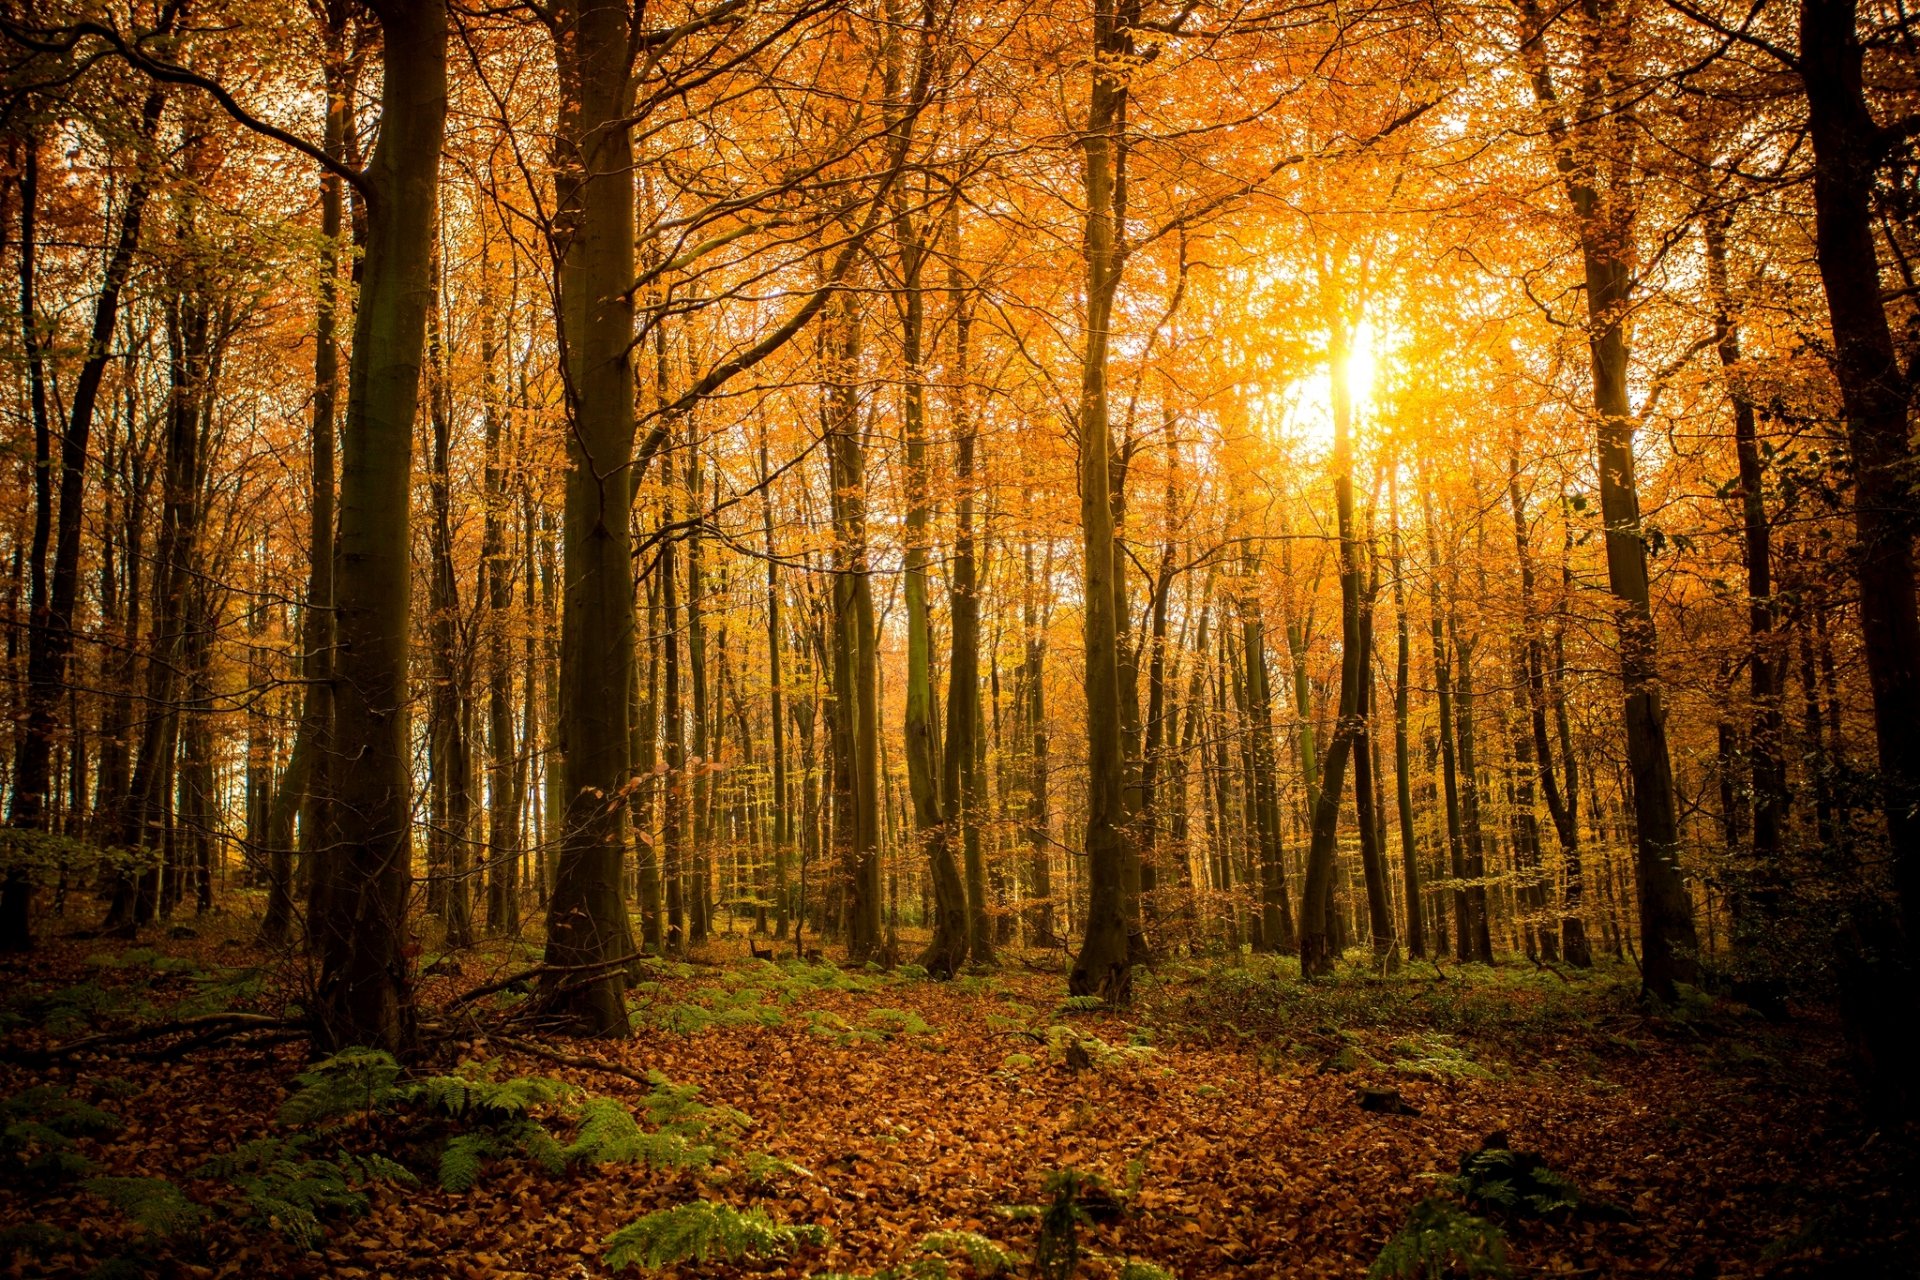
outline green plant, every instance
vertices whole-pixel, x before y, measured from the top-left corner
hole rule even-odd
[[[320,1124],[367,1116],[407,1097],[407,1090],[399,1084],[402,1069],[390,1053],[352,1046],[316,1063],[295,1077],[296,1090],[281,1107],[277,1117],[281,1124],[291,1126]]]
[[[0,1228],[0,1255],[27,1253],[43,1258],[52,1253],[74,1249],[82,1243],[82,1237],[73,1232],[42,1222],[31,1221]]]
[[[367,1201],[361,1188],[380,1180],[415,1186],[418,1180],[403,1166],[380,1155],[360,1157],[341,1151],[331,1158],[313,1157],[305,1149],[312,1140],[306,1135],[256,1139],[210,1159],[194,1171],[194,1177],[223,1180],[241,1193],[244,1219],[256,1227],[276,1231],[300,1249],[313,1249],[325,1235],[323,1217],[337,1213],[355,1215],[365,1210]]]
[[[1368,1271],[1369,1280],[1446,1280],[1450,1277],[1498,1279],[1510,1276],[1504,1235],[1495,1224],[1466,1212],[1445,1197],[1429,1196],[1414,1206],[1401,1230],[1389,1240]]]
[[[206,1208],[189,1199],[177,1186],[167,1179],[151,1177],[95,1177],[87,1179],[80,1184],[84,1190],[108,1202],[127,1217],[152,1235],[166,1237],[180,1235],[196,1229],[209,1216]]]
[[[1474,1061],[1470,1055],[1456,1044],[1450,1035],[1430,1033],[1411,1036],[1393,1041],[1389,1047],[1394,1055],[1390,1065],[1401,1073],[1444,1082],[1465,1078],[1489,1078],[1492,1073]]]
[[[771,1187],[788,1178],[811,1178],[811,1172],[799,1165],[764,1152],[753,1151],[745,1154],[741,1161],[744,1178],[751,1187]]]
[[[1008,1250],[989,1238],[974,1232],[955,1230],[945,1230],[932,1233],[922,1239],[918,1247],[924,1252],[937,1254],[959,1252],[966,1256],[977,1277],[986,1280],[1011,1273],[1024,1263],[1021,1255]]]
[[[1489,1136],[1479,1150],[1463,1154],[1458,1175],[1443,1180],[1448,1189],[1459,1193],[1473,1208],[1498,1210],[1523,1217],[1548,1218],[1582,1208],[1583,1200],[1577,1184],[1568,1176],[1550,1168],[1538,1154],[1511,1150],[1504,1131]]]
[[[1052,1198],[1041,1212],[1039,1236],[1034,1253],[1034,1267],[1043,1280],[1069,1280],[1078,1268],[1083,1250],[1079,1230],[1094,1221],[1082,1200],[1088,1191],[1103,1187],[1103,1182],[1096,1176],[1072,1168],[1050,1172],[1043,1185],[1043,1192]]]
[[[0,1166],[8,1175],[50,1181],[79,1176],[92,1170],[91,1162],[72,1148],[74,1138],[108,1133],[119,1126],[117,1118],[85,1101],[72,1098],[57,1086],[41,1085],[0,1101]]]
[[[823,1246],[829,1238],[824,1228],[814,1224],[784,1224],[775,1221],[757,1207],[742,1212],[724,1204],[701,1200],[648,1214],[609,1235],[604,1243],[603,1260],[612,1271],[632,1266],[651,1271],[688,1261],[704,1262],[716,1256],[731,1261],[782,1256],[800,1246]]]

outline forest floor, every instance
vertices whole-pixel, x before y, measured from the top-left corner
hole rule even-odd
[[[528,1110],[565,1142],[582,1126],[581,1096],[611,1096],[700,1148],[693,1157],[577,1163],[556,1174],[517,1154],[500,1154],[461,1192],[435,1185],[455,1121],[423,1127],[378,1107],[293,1135],[282,1108],[306,1059],[304,1042],[266,1034],[190,1051],[180,1040],[108,1042],[51,1059],[33,1053],[95,1034],[222,1008],[277,1009],[280,966],[250,943],[251,921],[217,914],[141,947],[60,937],[6,968],[0,1259],[6,1275],[575,1277],[606,1275],[605,1238],[641,1215],[694,1201],[761,1206],[776,1222],[819,1224],[831,1237],[758,1259],[684,1266],[677,1274],[823,1276],[931,1266],[930,1232],[972,1231],[1028,1258],[1047,1228],[1020,1205],[1078,1205],[1082,1275],[1120,1275],[1133,1259],[1181,1276],[1362,1277],[1423,1197],[1462,1195],[1446,1178],[1495,1130],[1573,1181],[1580,1204],[1538,1215],[1476,1203],[1502,1226],[1514,1276],[1904,1276],[1920,1274],[1915,1131],[1877,1128],[1856,1108],[1836,1028],[1814,1015],[1769,1024],[1740,1006],[1696,996],[1660,1017],[1636,1005],[1630,971],[1412,965],[1385,979],[1356,968],[1331,981],[1302,985],[1285,961],[1166,962],[1140,973],[1135,1003],[1117,1011],[1066,1003],[1058,952],[939,984],[916,974],[747,958],[744,934],[717,940],[684,963],[650,964],[632,999],[637,1035],[618,1044],[546,1040],[504,1021],[519,996],[507,990],[439,1023],[435,1057],[415,1070],[564,1079],[584,1092]],[[414,1167],[417,1186],[346,1165],[337,1200],[311,1190],[303,1161],[376,1148]],[[526,962],[504,951],[422,984],[426,1008]],[[292,1136],[275,1149],[291,1166],[206,1163],[248,1141]],[[954,1277],[993,1272],[960,1249],[949,1254]],[[1058,1170],[1092,1175],[1059,1202]]]

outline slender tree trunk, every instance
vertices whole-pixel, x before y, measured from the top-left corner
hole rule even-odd
[[[466,653],[459,631],[460,602],[452,547],[453,525],[450,473],[452,420],[443,327],[441,323],[439,249],[433,274],[434,301],[428,316],[428,414],[431,437],[430,498],[432,523],[428,629],[431,637],[433,693],[429,701],[431,825],[429,835],[430,871],[444,878],[437,895],[448,947],[465,947],[472,942],[470,886],[468,882],[472,804],[468,726],[471,701]]]
[[[1120,711],[1121,691],[1115,589],[1116,576],[1107,367],[1114,303],[1123,263],[1118,243],[1116,164],[1126,96],[1125,62],[1134,44],[1117,0],[1094,0],[1094,61],[1087,126],[1081,140],[1086,208],[1086,332],[1078,419],[1088,756],[1086,851],[1089,891],[1085,936],[1069,977],[1069,991],[1119,1002],[1131,997],[1133,919],[1126,898],[1127,865],[1132,856],[1126,825],[1125,772]]]
[[[36,502],[24,726],[15,746],[9,825],[30,830],[46,830],[54,744],[59,732],[59,704],[65,692],[73,645],[89,443],[99,392],[109,359],[123,290],[132,269],[152,184],[144,172],[128,185],[119,230],[103,274],[83,362],[75,382],[60,449],[57,522],[49,517],[52,458],[35,265],[38,140],[30,137],[25,161],[32,166],[32,182],[23,175],[21,274],[22,323],[36,436]],[[14,868],[0,884],[0,951],[30,950],[32,882],[24,871]],[[138,146],[146,150],[156,138],[166,94],[156,86],[143,101]],[[46,569],[47,526],[52,524],[53,556],[50,575]]]
[[[1640,520],[1626,329],[1634,273],[1631,250],[1636,210],[1631,184],[1619,176],[1635,166],[1632,106],[1609,101],[1607,86],[1619,80],[1609,61],[1632,53],[1634,8],[1607,1],[1595,5],[1579,118],[1569,122],[1557,93],[1543,44],[1545,20],[1534,0],[1521,0],[1529,28],[1523,46],[1537,101],[1542,104],[1580,241],[1587,303],[1592,392],[1597,424],[1597,461],[1610,590],[1614,593],[1624,699],[1623,718],[1636,827],[1635,869],[1642,937],[1644,990],[1663,1002],[1675,999],[1674,983],[1695,977],[1697,947],[1690,902],[1679,863],[1679,834],[1664,714],[1660,696],[1646,547]],[[1603,190],[1602,171],[1616,176]],[[1909,565],[1908,590],[1910,629],[1912,589]],[[1920,713],[1920,696],[1909,709]],[[1920,630],[1909,630],[1918,645]]]
[[[1372,673],[1373,635],[1378,572],[1377,565],[1370,572],[1370,579],[1361,601],[1360,631],[1359,688],[1356,700],[1357,722],[1354,751],[1356,812],[1360,838],[1363,877],[1367,896],[1369,931],[1376,971],[1388,972],[1397,962],[1390,896],[1376,800],[1372,722],[1374,683]]]
[[[774,890],[775,906],[774,938],[786,939],[790,926],[790,859],[794,833],[790,805],[786,732],[786,702],[782,656],[783,635],[778,552],[774,529],[772,488],[767,439],[763,432],[760,443],[761,496],[767,579],[767,629],[770,749],[772,758]]]
[[[972,739],[968,697],[977,680],[973,634],[963,626],[962,612],[973,610],[970,541],[965,553],[968,595],[962,600],[962,551],[956,546],[951,600],[953,649],[950,667],[948,734],[943,762],[934,714],[928,584],[930,477],[925,434],[925,398],[922,342],[925,320],[922,279],[926,248],[908,210],[908,194],[896,193],[895,235],[901,259],[903,398],[907,500],[905,525],[904,582],[907,634],[907,662],[904,730],[908,784],[918,845],[927,859],[933,893],[932,937],[918,961],[937,977],[952,977],[965,963],[970,947],[984,944],[983,961],[991,952],[991,938],[971,936],[968,895],[951,843],[964,817],[960,766]],[[896,98],[901,71],[889,47],[889,98]],[[961,445],[971,463],[971,440]],[[975,900],[983,921],[985,903]]]
[[[547,997],[570,1032],[614,1038],[630,1034],[620,959],[635,951],[623,890],[623,814],[631,771],[629,726],[635,653],[629,513],[635,426],[633,371],[634,188],[631,131],[633,19],[624,0],[565,0],[557,8],[556,51],[561,97],[561,164],[557,191],[560,231],[559,291],[571,421],[564,521],[561,686],[565,815],[548,914],[547,964],[554,967],[603,966],[589,979],[550,980]]]
[[[337,174],[325,173],[320,182],[321,235],[318,297],[315,319],[314,397],[309,469],[309,580],[302,620],[302,673],[306,680],[292,752],[270,804],[267,826],[270,895],[261,935],[269,945],[284,944],[292,935],[294,904],[294,822],[301,813],[304,842],[311,850],[324,799],[325,763],[330,757],[331,687],[334,635],[335,436],[339,393],[339,280],[345,185]],[[345,48],[348,7],[342,0],[324,6],[325,81],[327,96],[322,150],[336,160],[346,156],[353,74]]]
[[[1292,908],[1287,885],[1279,791],[1279,767],[1274,741],[1264,622],[1252,591],[1260,576],[1259,561],[1249,551],[1243,559],[1247,593],[1241,604],[1241,621],[1250,793],[1247,801],[1256,834],[1260,916],[1260,947],[1278,954],[1295,946]]]
[[[411,807],[407,721],[408,684],[411,450],[424,343],[439,165],[445,123],[447,18],[444,0],[380,0],[385,60],[379,140],[367,169],[367,225],[343,439],[338,553],[346,570],[336,581],[337,658],[332,675],[333,726],[325,830],[315,846],[309,924],[322,962],[313,1011],[321,1047],[403,1048],[414,1036],[405,918],[410,875]]]
[[[1427,951],[1423,897],[1412,802],[1409,735],[1410,635],[1397,483],[1398,464],[1389,467],[1391,542],[1391,564],[1396,622],[1396,656],[1394,704],[1396,799],[1401,847],[1408,953],[1411,958],[1425,958]]]
[[[1331,974],[1337,956],[1334,890],[1338,820],[1348,758],[1360,728],[1365,652],[1361,572],[1361,544],[1355,525],[1352,477],[1352,410],[1347,369],[1349,340],[1344,318],[1336,318],[1328,355],[1335,434],[1333,455],[1342,609],[1342,659],[1338,717],[1325,757],[1313,807],[1299,937],[1301,971],[1306,978]]]

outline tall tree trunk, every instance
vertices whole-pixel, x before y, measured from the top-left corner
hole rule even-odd
[[[1040,598],[1043,584],[1051,581],[1052,545],[1050,541],[1041,582],[1035,582],[1033,545],[1030,540],[1023,546],[1023,662],[1022,673],[1023,718],[1028,741],[1027,804],[1024,820],[1030,869],[1030,889],[1034,902],[1029,921],[1033,944],[1050,950],[1056,943],[1050,821],[1050,741],[1045,702],[1046,608]]]
[[[324,798],[325,764],[333,751],[326,738],[331,724],[331,673],[334,638],[335,437],[339,391],[339,282],[345,184],[336,173],[323,173],[320,182],[321,245],[315,327],[314,392],[309,468],[309,579],[301,627],[303,691],[300,716],[288,765],[283,771],[269,807],[266,842],[269,867],[269,898],[261,935],[269,945],[283,944],[291,937],[294,907],[294,827],[296,816],[304,810],[302,825],[309,850]],[[349,9],[344,0],[332,0],[322,8],[326,96],[323,151],[338,161],[346,156],[354,68],[345,50]]]
[[[1635,165],[1631,103],[1615,103],[1608,95],[1621,80],[1616,62],[1629,56],[1634,38],[1632,6],[1599,0],[1589,8],[1595,29],[1588,39],[1578,119],[1569,121],[1557,93],[1543,43],[1545,22],[1536,0],[1520,0],[1529,27],[1523,47],[1537,100],[1545,110],[1558,168],[1576,224],[1583,262],[1601,505],[1610,589],[1614,595],[1624,699],[1623,716],[1636,828],[1635,872],[1642,937],[1643,989],[1664,1002],[1675,999],[1674,983],[1695,977],[1697,944],[1688,894],[1679,863],[1679,834],[1664,714],[1658,687],[1657,652],[1644,534],[1641,527],[1634,457],[1635,420],[1629,395],[1626,326],[1633,282],[1632,247],[1636,196],[1627,177]],[[1909,566],[1907,618],[1913,640],[1912,589]],[[1602,170],[1615,176],[1603,190]],[[1920,696],[1909,707],[1920,712]]]
[[[845,917],[849,955],[857,961],[881,958],[881,802],[878,718],[877,637],[872,596],[866,510],[865,449],[858,412],[857,381],[863,342],[861,317],[850,300],[840,318],[838,359],[830,394],[829,421],[836,531],[836,571],[834,584],[836,835],[843,856]]]
[[[447,357],[441,320],[439,250],[433,274],[434,299],[428,318],[428,394],[431,455],[429,478],[432,528],[430,534],[431,561],[428,629],[432,645],[429,714],[430,807],[429,872],[443,878],[437,895],[448,947],[465,947],[472,941],[469,875],[472,801],[468,726],[471,695],[466,647],[460,634],[460,601],[454,560],[451,480],[451,395],[447,380]]]
[[[1445,801],[1447,852],[1445,865],[1454,883],[1452,890],[1455,954],[1462,963],[1469,958],[1470,940],[1468,895],[1465,885],[1467,870],[1462,832],[1458,769],[1456,761],[1452,664],[1445,629],[1451,610],[1443,605],[1440,553],[1429,488],[1423,490],[1423,515],[1429,562],[1430,639],[1437,697],[1438,733]]]
[[[948,840],[957,831],[962,841],[966,888],[967,945],[976,964],[992,964],[994,943],[987,906],[987,881],[981,848],[981,831],[986,795],[979,762],[986,743],[979,727],[982,720],[979,669],[979,578],[974,523],[974,494],[977,429],[967,403],[966,373],[969,336],[968,320],[959,288],[955,288],[956,370],[959,376],[955,391],[956,481],[958,487],[955,543],[949,598],[951,645],[947,710],[948,738],[942,779]]]
[[[322,1048],[362,1045],[398,1050],[413,1039],[413,1016],[405,921],[410,876],[411,812],[407,713],[410,594],[410,487],[412,442],[425,335],[439,164],[447,104],[445,0],[379,0],[385,55],[379,139],[366,172],[366,235],[342,440],[339,537],[340,574],[335,585],[337,647],[331,687],[334,716],[324,833],[315,845],[309,925],[322,961],[313,1009]]]
[[[1344,317],[1335,317],[1328,356],[1334,428],[1333,462],[1342,603],[1342,658],[1338,718],[1326,753],[1314,802],[1299,931],[1299,953],[1303,977],[1330,975],[1336,959],[1334,890],[1337,830],[1347,762],[1359,723],[1365,651],[1362,624],[1361,544],[1355,526],[1352,477],[1352,411],[1348,371],[1349,337]]]
[[[180,712],[176,699],[180,675],[186,668],[194,551],[200,528],[202,414],[211,402],[211,306],[202,280],[180,281],[177,295],[167,301],[166,316],[170,385],[161,526],[156,552],[151,640],[144,694],[146,719],[117,839],[126,846],[157,854],[167,846],[179,742]],[[104,928],[127,936],[152,920],[163,891],[160,865],[150,857],[138,871],[117,875]]]
[[[767,579],[767,629],[770,749],[772,758],[774,891],[775,905],[774,938],[786,939],[790,926],[790,859],[794,833],[790,804],[786,736],[786,701],[782,657],[783,631],[778,550],[774,532],[772,486],[767,437],[764,430],[760,441],[761,496]]]
[[[1259,943],[1262,949],[1276,954],[1294,947],[1293,913],[1286,876],[1279,790],[1279,768],[1273,733],[1271,688],[1269,680],[1264,622],[1253,590],[1260,578],[1259,561],[1249,548],[1243,558],[1245,593],[1240,604],[1250,791],[1248,806],[1256,834],[1260,919]]]
[[[1467,882],[1466,946],[1460,958],[1492,964],[1484,836],[1481,814],[1475,716],[1474,655],[1478,642],[1477,635],[1462,636],[1457,610],[1450,612],[1448,623],[1457,665],[1453,671],[1455,690],[1455,726],[1458,737],[1457,754],[1460,779],[1460,803],[1465,851],[1464,869]]]
[[[964,602],[961,595],[962,552],[956,544],[951,599],[952,625],[948,728],[944,765],[934,717],[927,565],[931,541],[929,525],[931,477],[927,456],[923,354],[925,311],[922,281],[926,248],[908,210],[909,194],[897,192],[894,232],[901,260],[903,399],[907,500],[904,555],[907,658],[904,725],[908,784],[918,845],[927,859],[933,891],[931,939],[918,961],[937,977],[951,977],[965,963],[970,947],[984,942],[983,960],[991,951],[991,938],[972,938],[967,892],[951,843],[963,818],[961,765],[972,736],[968,700],[977,675],[973,633],[963,628],[961,613],[975,608],[970,588]],[[888,52],[889,99],[897,97],[901,71],[892,40]],[[971,578],[970,529],[964,572]],[[961,445],[971,462],[971,441]]]
[[[1778,908],[1777,896],[1783,888],[1781,860],[1789,800],[1784,761],[1784,722],[1781,704],[1785,655],[1777,636],[1778,610],[1772,591],[1771,532],[1765,505],[1764,480],[1753,399],[1745,386],[1739,327],[1735,321],[1727,263],[1727,214],[1718,211],[1706,219],[1704,233],[1716,345],[1734,415],[1734,439],[1740,489],[1742,541],[1747,580],[1750,716],[1747,747],[1751,765],[1752,805],[1752,848],[1738,853],[1748,865],[1732,899],[1737,943],[1741,932],[1764,926],[1764,918]],[[1742,919],[1750,906],[1759,906],[1762,920]]]
[[[629,497],[635,429],[633,370],[634,193],[631,130],[633,31],[625,0],[565,0],[557,8],[556,55],[561,93],[561,165],[557,194],[560,228],[560,305],[569,388],[569,463],[565,500],[561,682],[565,815],[549,910],[545,962],[555,968],[601,966],[586,978],[571,976],[548,981],[548,997],[570,1032],[612,1038],[630,1034],[622,959],[635,951],[624,898],[622,818],[630,776],[629,723],[635,652],[630,557]]]
[[[1815,254],[1828,306],[1854,482],[1855,552],[1863,642],[1871,687],[1886,821],[1909,956],[1920,956],[1920,733],[1920,634],[1913,559],[1914,509],[1910,413],[1914,390],[1910,374],[1899,365],[1883,298],[1874,227],[1875,177],[1900,135],[1875,123],[1863,84],[1864,45],[1858,32],[1856,0],[1800,0],[1800,70],[1807,97],[1814,162]]]
[[[484,442],[484,518],[481,555],[486,607],[488,794],[488,829],[486,849],[486,922],[489,933],[512,934],[519,926],[520,790],[516,784],[518,747],[515,740],[509,627],[513,573],[506,529],[510,513],[503,434],[505,414],[496,367],[500,357],[490,263],[483,245],[482,271],[489,273],[483,283],[482,346]]]
[[[1400,835],[1408,953],[1411,958],[1424,958],[1427,953],[1422,887],[1412,805],[1409,733],[1410,654],[1410,629],[1403,573],[1404,562],[1397,487],[1398,462],[1389,466],[1391,565],[1396,621],[1396,660],[1394,693],[1395,765],[1396,801]]]
[[[1132,855],[1126,824],[1120,676],[1115,591],[1116,574],[1107,371],[1111,324],[1123,260],[1118,243],[1116,163],[1126,99],[1126,63],[1134,42],[1117,0],[1094,0],[1094,56],[1087,127],[1081,138],[1085,200],[1086,328],[1078,422],[1079,479],[1083,552],[1084,681],[1087,710],[1088,812],[1085,838],[1089,891],[1085,936],[1069,977],[1069,991],[1119,1002],[1131,997],[1133,919],[1126,898],[1127,864]]]
[[[1363,876],[1367,897],[1370,938],[1376,970],[1385,973],[1397,963],[1390,897],[1379,818],[1377,814],[1372,723],[1374,684],[1372,673],[1373,632],[1378,582],[1377,562],[1370,569],[1369,581],[1362,597],[1359,625],[1360,653],[1358,664],[1360,685],[1356,699],[1356,739],[1354,747],[1356,816],[1359,829]]]

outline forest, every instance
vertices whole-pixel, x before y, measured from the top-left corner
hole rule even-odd
[[[0,1263],[9,1277],[791,1276],[795,1280],[1201,1280],[1206,1277],[1904,1277],[1920,1275],[1920,460],[1920,14],[1890,0],[3,0],[0,43]]]

